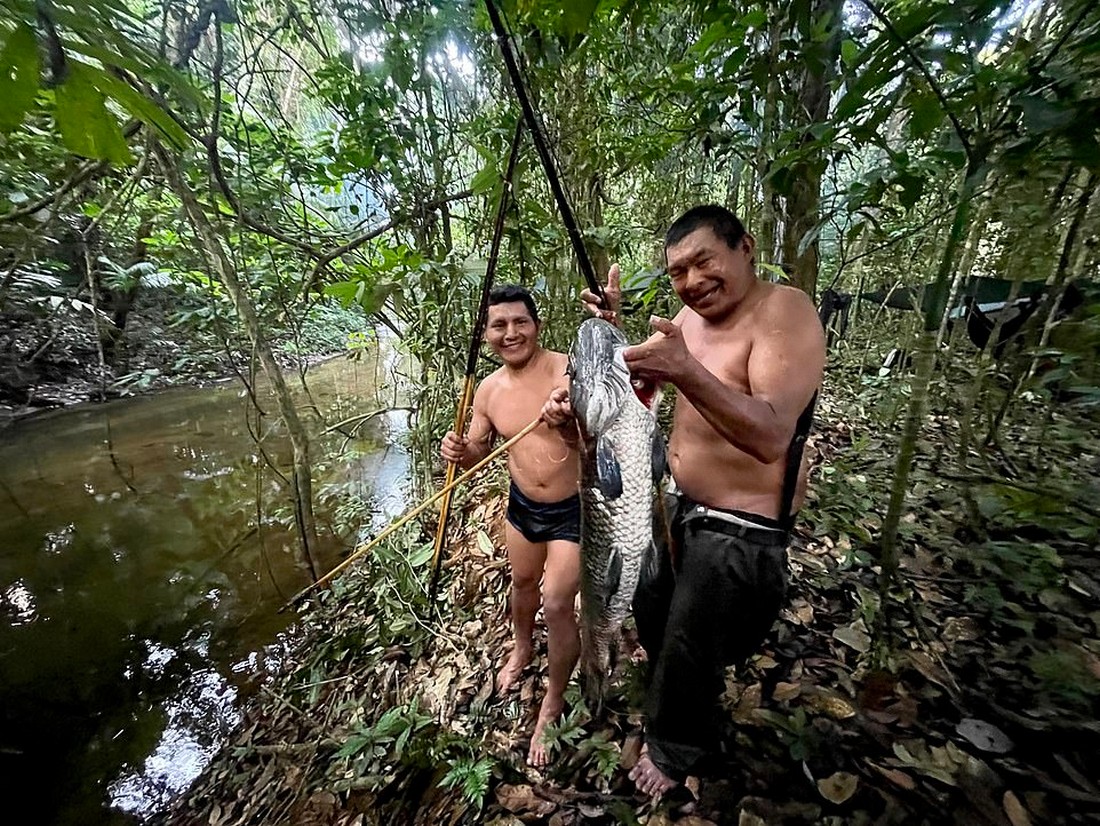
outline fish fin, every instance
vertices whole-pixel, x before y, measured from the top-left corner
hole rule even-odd
[[[623,494],[623,486],[621,468],[618,460],[610,443],[605,436],[601,436],[598,441],[596,455],[596,472],[598,485],[601,492],[606,499],[616,499]]]
[[[605,575],[605,585],[606,597],[605,604],[610,603],[612,598],[618,590],[621,580],[623,565],[623,558],[621,552],[613,548],[609,555]]]
[[[665,474],[667,467],[667,457],[666,446],[662,435],[658,427],[654,427],[651,446],[651,465],[653,484],[657,486]]]

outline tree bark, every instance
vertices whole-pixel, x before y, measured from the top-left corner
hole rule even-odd
[[[821,183],[828,160],[822,148],[809,148],[816,140],[810,129],[828,120],[830,81],[834,74],[841,33],[843,0],[814,0],[808,19],[796,23],[808,48],[800,86],[794,98],[791,116],[792,126],[803,133],[797,145],[808,149],[807,154],[792,167],[790,190],[785,199],[782,251],[782,263],[793,268],[792,283],[814,299],[820,259],[817,237],[803,245],[803,239],[818,225]],[[812,41],[812,32],[823,18],[827,18],[829,35],[825,43],[817,44]],[[821,50],[819,60],[812,59],[812,51],[816,48]]]

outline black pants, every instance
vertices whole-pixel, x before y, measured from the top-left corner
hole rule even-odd
[[[717,702],[723,690],[725,668],[752,655],[768,633],[784,602],[787,582],[786,531],[740,527],[698,512],[698,505],[682,495],[665,495],[670,534],[676,553],[675,570],[666,547],[657,574],[640,582],[634,600],[634,612],[640,639],[650,662],[650,677],[646,701],[646,740],[651,760],[667,775],[681,782],[687,774],[698,773],[718,745]],[[743,513],[755,522],[767,524],[770,520]],[[662,530],[658,532],[658,547],[666,545]]]

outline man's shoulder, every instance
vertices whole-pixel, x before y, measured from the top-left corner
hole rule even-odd
[[[568,363],[568,355],[565,353],[547,349],[543,350],[548,358],[547,363],[552,367],[556,367],[560,365],[564,365]]]
[[[478,395],[487,396],[495,391],[502,382],[506,368],[502,366],[495,370],[481,381],[478,386],[476,391]]]
[[[768,326],[776,325],[783,329],[799,328],[811,317],[817,319],[817,311],[810,297],[803,291],[795,287],[767,282],[762,282],[767,289],[758,306],[758,316],[768,322]]]

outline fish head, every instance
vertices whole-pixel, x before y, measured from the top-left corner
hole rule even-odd
[[[628,368],[623,357],[623,351],[629,345],[624,335],[617,327],[602,319],[592,318],[584,321],[579,327],[569,356],[570,400],[574,413],[588,434],[597,435],[602,433],[614,422],[626,400],[634,393]]]

